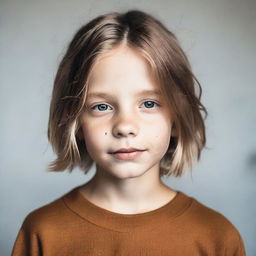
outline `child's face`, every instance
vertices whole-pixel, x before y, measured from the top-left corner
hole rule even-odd
[[[145,90],[159,90],[158,85],[154,82],[147,63],[139,54],[128,48],[117,48],[103,58],[97,63],[92,72],[87,95],[86,107],[81,117],[81,128],[88,152],[96,164],[97,170],[107,172],[111,175],[122,179],[140,176],[149,171],[159,171],[159,163],[166,152],[170,141],[172,125],[168,109],[161,96],[156,94],[141,94]],[[133,159],[117,159],[117,155],[109,153],[122,148],[129,148],[131,147],[144,150],[140,155]],[[97,93],[104,93],[109,96],[92,96]]]

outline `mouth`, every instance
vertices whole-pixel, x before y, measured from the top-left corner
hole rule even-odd
[[[144,149],[130,148],[122,148],[118,149],[119,150],[109,152],[110,154],[123,153],[127,153],[140,152],[145,151]]]
[[[130,148],[123,148],[116,151],[111,152],[109,153],[113,155],[113,157],[119,160],[133,160],[141,156],[145,150],[144,149]]]

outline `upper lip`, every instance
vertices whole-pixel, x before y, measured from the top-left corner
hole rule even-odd
[[[113,154],[114,153],[121,153],[130,152],[139,151],[143,151],[145,150],[134,148],[121,148],[115,151],[109,152]]]

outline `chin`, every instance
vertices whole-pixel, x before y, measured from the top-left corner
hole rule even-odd
[[[138,169],[138,166],[130,167],[131,168],[127,167],[124,166],[120,168],[112,168],[114,169],[110,170],[110,174],[114,177],[118,178],[119,179],[127,179],[136,178],[141,176],[145,174],[145,173],[150,170],[147,168],[142,168]]]

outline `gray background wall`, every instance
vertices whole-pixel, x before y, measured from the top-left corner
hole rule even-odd
[[[62,195],[72,188],[85,182],[93,175],[94,170],[87,176],[77,169],[72,173],[47,173],[46,168],[49,161],[55,158],[46,137],[49,105],[54,76],[60,60],[75,31],[83,24],[97,15],[111,11],[124,11],[134,7],[151,13],[164,22],[169,29],[176,33],[189,57],[194,71],[203,88],[202,102],[208,107],[209,116],[206,122],[207,132],[207,149],[203,151],[201,161],[194,167],[192,177],[188,173],[181,178],[173,178],[164,181],[171,186],[197,198],[201,202],[225,215],[237,228],[243,237],[248,255],[256,255],[256,206],[255,199],[256,185],[256,128],[255,101],[256,89],[255,84],[256,2],[252,0],[192,1],[135,0],[124,1],[60,0],[50,1],[2,0],[0,11],[1,15],[0,66],[1,92],[0,96],[1,118],[0,134],[1,138],[0,185],[1,214],[0,223],[0,256],[9,255],[22,221],[29,212],[49,202]]]

